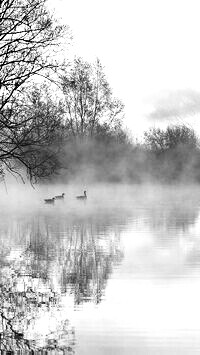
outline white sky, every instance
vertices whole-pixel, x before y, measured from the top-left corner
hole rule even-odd
[[[99,57],[105,68],[105,72],[115,95],[124,102],[126,115],[125,124],[134,134],[139,135],[150,126],[159,122],[147,119],[146,114],[153,110],[156,98],[162,96],[171,91],[188,90],[200,91],[200,0],[195,0],[95,0],[50,0],[51,4],[56,8],[56,12],[71,29],[74,39],[73,51],[89,60]],[[187,118],[187,122],[192,123],[200,134],[199,112],[197,116]]]

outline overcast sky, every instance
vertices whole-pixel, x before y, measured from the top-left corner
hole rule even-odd
[[[105,68],[105,72],[115,95],[124,102],[126,117],[125,124],[135,135],[141,135],[144,130],[153,125],[164,125],[171,122],[187,122],[200,131],[200,0],[86,0],[49,0],[56,9],[57,15],[61,17],[63,21],[70,26],[73,36],[73,52],[91,61],[98,56]]]

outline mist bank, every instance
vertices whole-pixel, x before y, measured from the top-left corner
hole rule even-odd
[[[60,182],[73,182],[86,184],[95,182],[124,183],[200,183],[200,154],[199,141],[193,130],[185,126],[170,126],[166,130],[152,129],[144,133],[144,141],[141,143],[136,143],[127,136],[126,132],[122,135],[123,130],[112,132],[104,132],[104,136],[99,136],[67,139],[67,141],[62,147],[58,156],[58,164],[55,173],[43,181]]]

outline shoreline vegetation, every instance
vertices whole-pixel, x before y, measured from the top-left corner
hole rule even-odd
[[[94,63],[90,63],[79,57],[71,61],[62,57],[62,49],[70,47],[71,37],[70,30],[67,26],[59,25],[58,21],[48,11],[46,0],[2,0],[0,7],[0,115],[0,176],[3,180],[8,172],[19,177],[24,181],[27,175],[31,183],[56,181],[60,183],[68,181],[145,183],[149,182],[172,183],[181,182],[200,183],[200,142],[194,130],[185,125],[170,125],[165,130],[158,128],[153,128],[145,132],[142,142],[135,143],[133,139],[123,126],[124,116],[124,105],[120,100],[114,97],[99,59]]]

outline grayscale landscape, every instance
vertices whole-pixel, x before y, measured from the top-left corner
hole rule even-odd
[[[198,17],[200,8],[194,1],[194,7],[185,1],[175,0],[166,4],[157,0],[134,2],[77,0],[71,1],[33,0],[0,0],[0,350],[1,354],[136,355],[191,355],[200,353],[200,304],[200,142],[198,120],[200,109],[200,91],[198,39],[200,28]],[[189,21],[185,30],[185,18]]]

